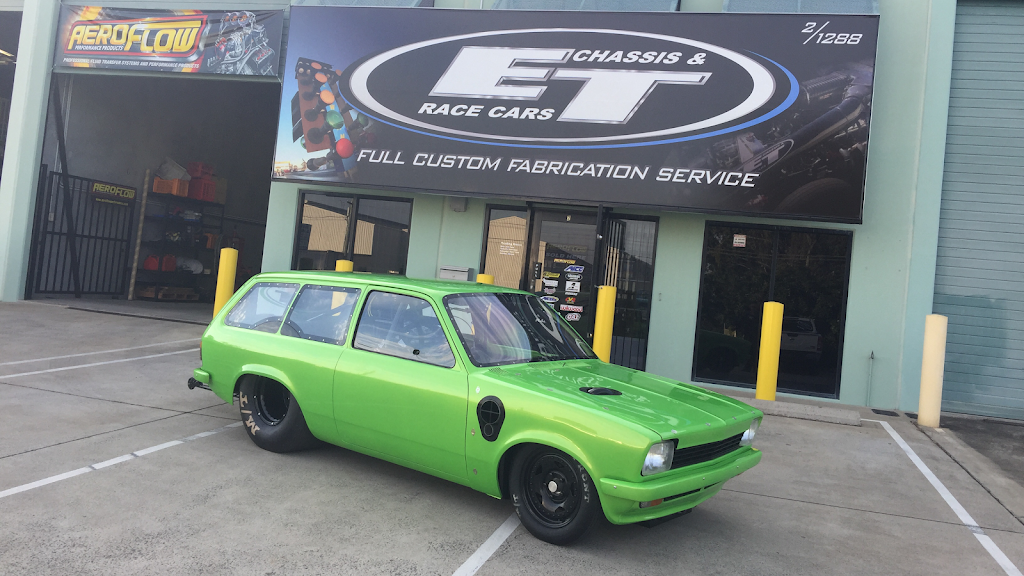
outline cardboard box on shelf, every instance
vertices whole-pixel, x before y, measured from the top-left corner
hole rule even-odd
[[[212,176],[215,185],[215,189],[213,201],[222,205],[226,203],[227,187],[228,182],[226,178],[216,176]]]

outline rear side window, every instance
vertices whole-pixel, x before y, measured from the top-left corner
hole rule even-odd
[[[455,359],[444,332],[432,306],[425,299],[384,292],[374,291],[369,294],[363,307],[354,340],[354,347],[369,351],[449,368],[454,367]]]
[[[343,344],[347,336],[354,307],[360,291],[354,288],[308,285],[302,289],[281,329],[281,334],[301,338],[338,345]]]
[[[298,288],[297,284],[283,283],[257,283],[239,300],[226,317],[225,323],[230,326],[272,333],[276,333],[281,325],[286,310]]]

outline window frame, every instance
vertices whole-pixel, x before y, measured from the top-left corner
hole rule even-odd
[[[354,329],[350,330],[350,335],[348,344],[352,349],[408,361],[420,365],[449,370],[460,369],[460,349],[453,344],[453,339],[443,314],[439,314],[438,305],[431,298],[424,294],[383,286],[371,285],[366,287],[358,303],[359,310]],[[356,346],[356,340],[369,300],[375,292],[420,299],[430,305],[440,326],[453,359],[453,364],[448,366],[386,353],[378,350],[371,350]]]
[[[307,283],[302,284],[290,303],[287,312],[282,321],[277,333],[282,336],[304,340],[339,346],[345,346],[352,332],[352,322],[355,317],[356,312],[362,299],[363,289],[356,287],[340,285]],[[291,317],[296,305],[304,292],[309,288],[318,289],[328,289],[332,291],[339,289],[345,293],[350,294],[354,292],[355,296],[351,311],[348,318],[348,324],[343,338],[339,340],[329,340],[324,338],[295,336],[283,334],[283,329]]]
[[[346,193],[322,190],[306,189],[300,189],[297,201],[295,221],[293,229],[293,243],[290,270],[298,270],[299,248],[299,243],[304,207],[307,195],[318,195],[343,198],[351,200],[350,216],[350,223],[346,232],[345,251],[340,253],[344,257],[340,259],[353,260],[357,223],[359,216],[359,203],[360,199],[402,202],[410,204],[410,220],[409,227],[411,236],[412,220],[412,214],[414,198],[397,196],[382,196]],[[405,258],[408,259],[408,252]]]
[[[845,331],[847,316],[854,236],[854,230],[837,228],[821,228],[709,220],[705,220],[702,238],[701,262],[698,274],[699,279],[696,322],[693,329],[694,338],[691,353],[691,381],[714,384],[739,388],[752,389],[756,386],[738,382],[696,376],[698,344],[700,340],[701,320],[704,296],[704,273],[707,263],[707,235],[710,227],[724,227],[743,228],[772,231],[775,235],[773,246],[768,298],[773,298],[778,250],[779,233],[786,232],[824,234],[849,237],[849,249],[846,256],[845,277],[841,306],[841,318],[837,342],[838,348],[835,393],[831,394],[789,390],[780,388],[780,391],[801,396],[822,398],[839,399],[841,392],[843,357],[845,350]]]

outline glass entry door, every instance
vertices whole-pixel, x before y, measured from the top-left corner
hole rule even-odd
[[[574,326],[577,331],[590,342],[593,337],[593,308],[597,231],[597,213],[536,210],[533,215],[529,264],[524,288],[538,295]]]

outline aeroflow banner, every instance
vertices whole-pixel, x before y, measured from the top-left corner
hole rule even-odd
[[[253,11],[147,10],[63,5],[54,62],[54,67],[119,69],[144,71],[276,76],[278,68],[283,18],[283,11]]]
[[[732,213],[849,222],[861,219],[878,16],[480,11],[295,6],[292,10],[275,168],[275,178],[559,201],[633,205],[717,213]]]

